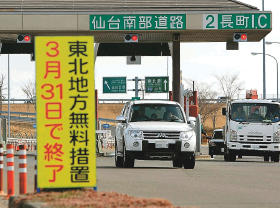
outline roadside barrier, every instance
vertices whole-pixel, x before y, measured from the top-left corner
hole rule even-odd
[[[19,186],[20,194],[24,194],[27,193],[27,168],[26,145],[20,145],[19,148],[20,149],[19,152],[19,183],[20,181]]]
[[[14,187],[14,152],[13,150],[14,148],[12,144],[7,144],[6,148],[7,150],[6,161],[7,159],[7,187],[8,197],[13,196],[14,196],[15,192]]]
[[[4,148],[3,144],[0,144],[0,195],[3,195],[4,193],[4,189],[3,178],[4,162],[4,150],[3,146]]]
[[[96,130],[97,138],[97,147],[98,147],[97,151],[100,153],[113,153],[114,151],[115,144],[115,140],[111,135],[111,130]]]
[[[8,138],[7,140],[7,144],[13,144],[14,148],[14,151],[19,151],[19,146],[25,144],[27,148],[25,149],[28,151],[34,151],[36,150],[37,140],[35,139],[17,138]]]
[[[113,149],[115,146],[115,141],[113,137],[108,137],[110,138],[104,138],[102,142],[103,145],[102,148],[107,149]]]
[[[34,168],[35,172],[34,177],[34,192],[38,191],[37,190],[37,156],[35,156],[35,163]]]

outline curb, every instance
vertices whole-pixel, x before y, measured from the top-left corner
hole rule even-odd
[[[198,155],[200,156],[196,156],[196,160],[211,160],[211,156],[209,155]]]
[[[9,199],[8,207],[11,208],[47,208],[47,205],[45,203],[41,202],[33,202],[26,200],[21,200],[20,197],[15,196],[11,196]],[[16,202],[19,197],[20,200],[19,205],[18,203],[16,207]]]

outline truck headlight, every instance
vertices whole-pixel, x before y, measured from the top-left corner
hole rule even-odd
[[[209,146],[216,146],[216,145],[213,141],[209,141]]]
[[[185,132],[180,132],[180,139],[183,140],[190,140],[191,139],[193,135],[193,131],[183,131]]]
[[[279,144],[280,140],[280,130],[279,130],[273,134],[273,142],[278,142]]]
[[[132,138],[137,139],[135,138],[142,139],[143,139],[143,131],[137,130],[129,130],[129,136]]]
[[[230,141],[237,141],[237,132],[233,130],[231,130],[230,133]]]

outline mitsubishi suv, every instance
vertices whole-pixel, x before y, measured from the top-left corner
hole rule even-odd
[[[131,101],[126,103],[121,113],[117,118],[118,123],[116,128],[115,149],[115,161],[116,167],[121,167],[130,168],[134,167],[135,159],[144,160],[169,160],[173,161],[173,167],[179,168],[183,167],[186,169],[193,169],[195,165],[196,136],[191,124],[187,121],[182,108],[178,103],[173,101],[151,100],[140,100],[136,101]]]

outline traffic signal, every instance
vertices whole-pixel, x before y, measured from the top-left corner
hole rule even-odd
[[[137,43],[138,41],[138,34],[125,34],[124,39],[125,42],[133,43]]]
[[[233,41],[236,42],[247,42],[248,38],[247,40],[247,33],[234,33],[233,37]]]
[[[31,36],[29,35],[24,34],[20,34],[19,36],[18,34],[17,43],[31,43]]]

